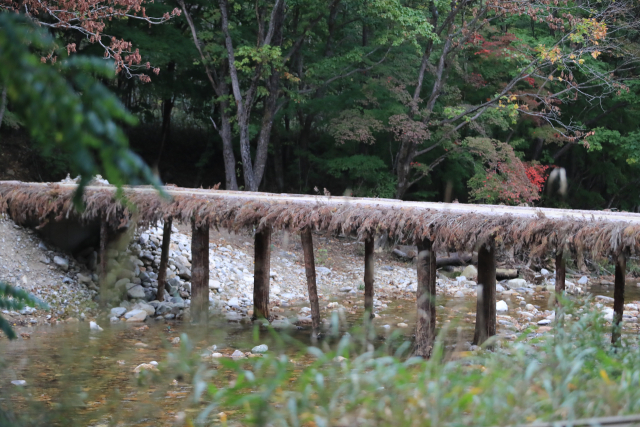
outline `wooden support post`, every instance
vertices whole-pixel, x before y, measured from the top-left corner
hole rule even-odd
[[[414,355],[426,358],[430,357],[435,339],[436,331],[436,271],[437,271],[435,251],[432,250],[432,240],[425,239],[417,244],[418,251],[417,262],[417,308],[416,337]]]
[[[565,291],[566,287],[565,281],[566,275],[566,266],[564,257],[562,249],[558,249],[556,253],[556,257],[555,261],[556,265],[555,280],[555,293],[556,295],[555,302],[557,306],[560,306],[559,296],[563,295]]]
[[[105,307],[111,294],[107,289],[106,285],[107,267],[107,254],[108,232],[108,224],[105,212],[102,212],[100,218],[100,232],[98,262],[99,290],[99,302],[100,306]]]
[[[170,218],[165,220],[163,230],[163,237],[162,242],[160,263],[158,275],[158,286],[156,299],[161,302],[163,301],[165,291],[166,281],[166,273],[169,253],[170,247],[170,242],[172,223],[172,218]]]
[[[197,323],[208,323],[209,292],[208,288],[209,274],[209,224],[205,224],[197,228],[195,221],[192,221],[192,245],[191,243],[192,259],[191,290],[191,316],[193,321]]]
[[[615,267],[614,303],[613,304],[614,313],[612,337],[612,344],[619,345],[621,334],[621,324],[623,316],[626,267],[626,257],[624,253],[620,253],[617,257]]]
[[[482,287],[478,293],[476,323],[473,344],[480,345],[490,337],[496,335],[496,272],[495,243],[493,238],[480,246],[478,253],[478,286]]]
[[[101,216],[100,225],[100,231],[99,254],[99,267],[98,271],[100,283],[104,283],[106,277],[107,269],[107,254],[108,228],[108,224],[106,218],[106,213],[102,212]]]
[[[312,323],[312,339],[317,339],[320,328],[320,316],[317,290],[315,265],[312,234],[310,229],[305,229],[301,234],[302,244],[307,282],[308,292],[311,311]]]
[[[255,255],[253,300],[254,306],[254,313],[252,319],[263,318],[270,319],[269,304],[270,270],[270,257],[271,235],[271,229],[267,227],[261,231],[255,234]]]
[[[365,239],[365,258],[364,281],[364,305],[365,313],[369,313],[370,318],[374,317],[373,309],[374,291],[374,240],[373,236],[370,236]]]

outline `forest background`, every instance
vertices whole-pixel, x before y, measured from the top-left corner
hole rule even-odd
[[[523,204],[592,209],[638,210],[640,198],[638,106],[638,60],[640,7],[635,1],[528,1],[287,0],[145,1],[139,0],[38,2],[1,0],[1,11],[26,14],[53,35],[54,45],[29,45],[51,68],[77,57],[102,57],[112,62],[113,77],[95,74],[136,118],[120,121],[132,149],[154,168],[164,182],[189,187],[211,187],[221,182],[221,188],[298,193],[319,193],[414,200]],[[18,99],[4,88],[0,102],[0,135],[2,143],[33,146],[33,159],[43,180],[60,179],[73,169],[63,148],[40,153],[27,130],[27,119],[19,114]],[[546,182],[549,175],[558,178],[553,185]]]

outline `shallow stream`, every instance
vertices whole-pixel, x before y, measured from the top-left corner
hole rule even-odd
[[[216,351],[228,355],[237,350],[247,352],[259,344],[267,344],[271,353],[287,355],[291,359],[293,368],[306,366],[313,360],[304,350],[310,343],[310,330],[292,328],[287,333],[289,339],[283,340],[269,330],[256,328],[252,325],[219,321],[211,323],[208,328],[177,322],[147,322],[148,328],[141,324],[116,323],[112,325],[105,319],[97,319],[105,331],[91,334],[87,322],[20,328],[16,332],[29,334],[29,338],[20,338],[12,342],[2,341],[0,359],[4,365],[0,373],[0,407],[17,409],[37,420],[40,415],[43,423],[92,426],[105,425],[110,421],[119,425],[138,425],[143,426],[174,425],[176,415],[182,411],[197,410],[188,402],[191,391],[190,383],[177,372],[164,372],[161,382],[141,387],[133,370],[138,365],[155,361],[163,364],[173,355],[188,360],[188,354],[197,356],[210,346],[217,345]],[[437,300],[439,328],[445,327],[448,344],[471,341],[475,318],[475,297],[453,298],[440,296]],[[382,345],[394,330],[401,331],[396,346],[405,340],[411,340],[415,321],[415,301],[395,300],[379,312],[382,316],[374,321],[377,336],[372,345]],[[362,310],[352,310],[345,313],[339,336],[362,322]],[[542,310],[548,309],[548,297],[527,295],[526,300]],[[640,290],[635,283],[628,283],[626,295],[627,302],[640,300]],[[613,286],[592,286],[589,291],[596,295],[613,296]],[[183,333],[188,334],[194,351],[186,351],[184,344],[171,343]],[[317,344],[325,350],[332,348],[338,340],[326,338]],[[296,314],[305,303],[301,303],[278,314],[289,316]],[[221,371],[212,381],[224,383],[231,379]],[[515,315],[517,300],[508,301],[511,315]],[[27,381],[23,387],[11,383],[17,380]],[[498,324],[498,332],[504,332],[503,326]],[[53,414],[57,414],[57,419],[46,418]],[[323,309],[323,318],[330,315]]]

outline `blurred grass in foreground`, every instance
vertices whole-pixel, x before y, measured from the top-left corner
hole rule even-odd
[[[624,336],[621,347],[613,349],[608,342],[610,327],[589,300],[567,304],[561,317],[564,327],[525,342],[530,331],[524,332],[516,342],[494,343],[495,351],[465,352],[458,346],[444,347],[442,338],[449,332],[441,330],[434,357],[428,361],[409,357],[411,344],[398,335],[392,335],[374,349],[372,342],[380,342],[371,329],[357,328],[342,335],[335,315],[333,327],[318,347],[309,347],[284,334],[276,335],[280,343],[263,357],[237,360],[202,358],[202,350],[210,340],[191,332],[183,335],[179,347],[167,346],[166,357],[157,371],[145,371],[136,380],[128,370],[125,376],[135,383],[136,392],[123,394],[109,393],[108,372],[103,379],[98,371],[95,381],[108,383],[101,388],[102,407],[92,415],[93,424],[76,416],[88,410],[87,396],[60,383],[63,399],[53,402],[40,403],[36,396],[25,396],[25,402],[18,408],[5,399],[0,405],[11,425],[129,425],[348,426],[494,426],[634,413],[640,412],[640,357],[635,336]],[[64,372],[85,362],[71,354],[59,360],[59,371]],[[167,407],[167,397],[182,393],[186,398],[172,401],[172,408]],[[96,343],[98,353],[109,356],[110,347]],[[296,356],[286,356],[281,349],[294,347],[298,349]],[[123,411],[120,404],[125,401],[135,410]],[[173,378],[180,384],[180,392],[175,392]],[[260,343],[256,328],[254,341]],[[122,351],[128,345],[120,343]]]

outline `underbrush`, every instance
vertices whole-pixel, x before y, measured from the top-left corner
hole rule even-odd
[[[96,422],[86,422],[92,399],[87,396],[87,390],[71,389],[72,384],[61,384],[63,397],[42,403],[38,396],[24,395],[29,404],[20,406],[20,417],[15,414],[17,407],[6,407],[14,398],[1,405],[6,420],[13,420],[12,425],[81,425],[286,426],[498,426],[636,413],[640,412],[640,358],[636,336],[624,336],[618,348],[610,345],[610,327],[589,302],[576,305],[568,302],[553,330],[542,334],[527,330],[514,342],[489,341],[481,351],[462,351],[462,343],[451,343],[450,337],[456,333],[457,324],[440,330],[433,357],[429,360],[410,357],[411,344],[398,333],[382,338],[366,325],[344,333],[335,314],[331,327],[317,346],[307,346],[282,333],[270,331],[279,342],[264,357],[243,359],[201,357],[206,340],[194,333],[182,334],[179,347],[168,345],[165,360],[160,362],[159,371],[144,371],[135,379],[137,392],[128,396],[106,392],[107,384],[100,387],[102,409],[88,417]],[[176,385],[187,398],[175,403],[172,413],[161,402],[176,394]],[[74,364],[89,363],[68,358],[58,360],[60,373],[73,372]],[[138,409],[126,414],[117,408],[122,400],[130,404],[140,399]],[[103,359],[109,346],[97,344]],[[260,343],[259,332],[256,326],[254,341]]]
[[[315,359],[308,367],[298,369],[284,356],[271,355],[251,362],[226,360],[220,362],[225,369],[207,369],[201,366],[193,375],[193,403],[207,406],[192,418],[195,425],[232,424],[231,417],[241,425],[304,426],[426,426],[449,425],[472,426],[515,425],[539,421],[563,420],[640,412],[640,358],[635,337],[626,337],[619,347],[613,349],[607,340],[609,328],[598,312],[578,313],[572,305],[559,317],[565,326],[550,334],[525,342],[530,332],[523,334],[518,341],[500,347],[497,342],[488,342],[494,351],[462,352],[443,345],[443,338],[447,332],[442,330],[431,360],[409,357],[410,343],[399,346],[391,355],[388,345],[366,351],[367,341],[364,336],[344,335],[334,350],[310,347],[305,350]],[[228,385],[215,387],[209,379],[229,370],[236,374]]]

